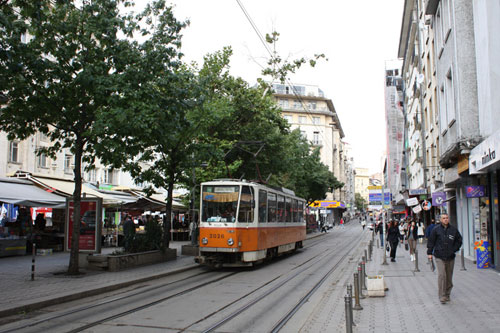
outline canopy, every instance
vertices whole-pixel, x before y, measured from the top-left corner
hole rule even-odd
[[[72,196],[74,191],[75,185],[74,181],[67,180],[28,175],[28,179],[51,192],[55,192],[62,195],[67,196]],[[81,188],[82,197],[97,197],[103,199],[103,204],[108,206],[117,205],[121,204],[122,202],[114,197],[87,187],[83,182],[82,184],[82,190]]]
[[[65,197],[50,193],[36,186],[30,181],[22,179],[12,178],[0,178],[0,202],[33,207],[44,207],[61,208],[65,207],[66,200]]]

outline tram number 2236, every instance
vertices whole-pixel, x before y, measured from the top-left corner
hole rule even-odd
[[[222,239],[224,238],[224,234],[209,234],[209,238],[218,239]]]

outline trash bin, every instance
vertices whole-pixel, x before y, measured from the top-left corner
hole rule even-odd
[[[367,276],[367,292],[368,296],[373,297],[384,297],[385,295],[385,287],[384,276],[382,275],[377,275],[373,276]]]

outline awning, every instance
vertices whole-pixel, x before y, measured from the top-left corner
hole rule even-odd
[[[27,175],[27,179],[33,182],[48,191],[68,197],[70,197],[73,195],[75,184],[73,181],[60,179],[42,177],[38,176]],[[103,204],[108,206],[113,205],[119,205],[122,203],[112,196],[100,192],[92,189],[86,186],[83,182],[81,191],[82,197],[95,197],[103,199]]]
[[[65,207],[66,200],[65,197],[50,193],[34,185],[33,182],[27,180],[14,178],[0,178],[0,201],[6,203],[34,207],[44,207],[61,208]]]
[[[145,193],[137,190],[128,190],[128,192],[135,196],[138,200],[136,202],[127,204],[122,207],[130,210],[140,210],[161,211],[165,211],[166,207],[166,202],[162,194],[154,194],[148,197]],[[186,207],[181,203],[173,199],[172,205],[172,209],[179,210],[186,210]]]

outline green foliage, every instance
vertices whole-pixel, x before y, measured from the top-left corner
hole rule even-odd
[[[158,250],[164,251],[165,247],[163,244],[163,233],[161,225],[155,220],[151,220],[146,223],[145,228],[145,233],[141,234],[140,233],[136,233],[130,242],[128,253],[134,253],[151,251]]]
[[[357,210],[362,211],[367,208],[367,204],[366,200],[362,197],[360,193],[355,193],[355,205],[357,209]]]

